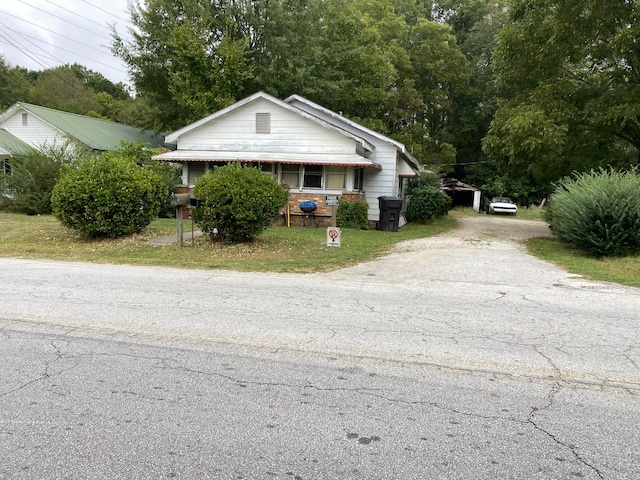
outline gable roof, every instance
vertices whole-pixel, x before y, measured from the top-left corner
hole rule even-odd
[[[4,129],[0,129],[0,155],[6,156],[10,156],[24,152],[32,148],[27,144]]]
[[[145,130],[115,122],[95,118],[57,110],[21,102],[18,102],[0,115],[0,121],[13,115],[20,110],[30,113],[64,134],[80,142],[93,150],[106,151],[116,149],[121,141],[134,142],[139,140],[153,148],[164,144],[162,135],[156,132]]]
[[[405,159],[413,166],[420,170],[420,166],[416,158],[410,153],[406,149],[405,145],[388,137],[355,122],[335,112],[313,102],[299,95],[294,94],[284,100],[284,103],[291,104],[297,101],[308,106],[312,109],[321,112],[334,120],[336,125],[342,123],[387,143],[394,145],[400,152]]]
[[[366,140],[344,129],[339,126],[325,121],[302,110],[280,100],[262,91],[260,91],[252,95],[210,115],[167,135],[166,140],[166,144],[177,144],[179,137],[186,133],[190,132],[231,112],[259,99],[264,99],[300,116],[312,121],[325,127],[338,132],[362,145],[365,150],[372,151],[376,148]]]

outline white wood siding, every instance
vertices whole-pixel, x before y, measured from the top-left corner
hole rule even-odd
[[[376,146],[375,158],[371,158],[382,166],[382,170],[375,170],[365,169],[364,182],[364,188],[366,200],[369,205],[369,220],[376,221],[379,219],[379,202],[378,197],[383,196],[397,196],[398,190],[398,177],[396,173],[396,163],[397,149],[389,144],[381,143]]]
[[[398,181],[397,168],[398,148],[394,145],[349,124],[341,122],[337,119],[323,112],[314,109],[302,102],[295,102],[291,104],[328,122],[336,123],[343,129],[366,140],[375,146],[375,150],[368,158],[381,166],[382,170],[365,169],[363,186],[366,200],[369,205],[369,221],[378,221],[380,213],[378,196],[398,196]]]
[[[279,152],[288,153],[319,153],[356,154],[357,146],[355,141],[335,131],[263,99],[259,99],[180,136],[178,143],[178,150],[209,150]],[[256,134],[256,113],[271,113],[270,134]]]
[[[32,114],[27,112],[27,125],[24,127],[22,119],[23,110],[18,109],[13,115],[0,124],[0,128],[4,129],[19,139],[33,147],[38,148],[46,145],[51,146],[63,144],[66,141],[59,131]]]

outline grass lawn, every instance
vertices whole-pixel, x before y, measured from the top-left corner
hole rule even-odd
[[[149,265],[188,268],[305,273],[330,271],[373,259],[384,254],[397,242],[439,234],[456,226],[456,217],[463,215],[478,215],[469,209],[453,211],[449,216],[426,225],[409,224],[394,232],[383,232],[372,230],[342,229],[340,248],[326,246],[326,228],[278,227],[268,229],[252,243],[233,245],[211,243],[204,236],[191,241],[191,221],[184,222],[184,246],[153,246],[148,243],[152,238],[175,233],[175,219],[158,219],[140,234],[118,239],[89,239],[64,228],[53,216],[37,216],[0,212],[0,256],[7,257],[140,265]],[[590,279],[613,282],[640,288],[640,256],[617,258],[596,259],[553,238],[538,238],[527,241],[527,251],[540,258],[553,263],[571,273],[578,274]],[[520,210],[513,219],[542,220],[540,211],[536,208]]]
[[[539,238],[528,240],[527,245],[528,252],[539,258],[550,262],[571,273],[577,274],[589,279],[612,282],[640,288],[640,255],[624,257],[598,259],[590,256],[584,252],[573,248],[569,245],[554,238]]]
[[[247,271],[295,272],[301,273],[330,271],[373,259],[383,254],[397,242],[439,234],[455,226],[455,220],[450,217],[436,220],[427,225],[406,225],[397,232],[384,232],[373,230],[343,229],[341,233],[341,247],[326,247],[326,228],[278,227],[268,229],[252,243],[233,245],[212,243],[205,237],[198,237],[191,243],[191,221],[184,221],[184,246],[154,246],[149,244],[150,239],[176,232],[176,219],[157,219],[144,232],[129,237],[114,239],[90,239],[62,227],[53,216],[29,216],[14,213],[0,212],[0,256],[8,257],[122,264],[164,266],[185,268],[224,269]]]

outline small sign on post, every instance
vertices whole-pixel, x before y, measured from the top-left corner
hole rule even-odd
[[[341,247],[341,233],[339,228],[335,227],[327,227],[327,246],[332,247]]]
[[[339,195],[325,195],[325,206],[331,207],[331,226],[334,227],[336,226],[336,211],[339,204]]]
[[[339,206],[339,196],[337,195],[326,195],[325,198],[325,205],[335,207]]]

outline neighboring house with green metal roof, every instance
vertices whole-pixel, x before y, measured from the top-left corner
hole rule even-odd
[[[0,114],[0,128],[22,142],[34,148],[59,145],[72,141],[81,144],[94,151],[106,151],[115,150],[121,141],[130,142],[141,141],[152,148],[162,146],[164,142],[163,136],[157,132],[149,131],[118,123],[52,109],[25,103],[18,102]],[[0,148],[7,147],[2,143],[4,138],[0,137]]]
[[[10,165],[8,161],[11,157],[27,150],[31,147],[19,139],[3,129],[0,129],[0,174],[5,173],[10,173]]]

